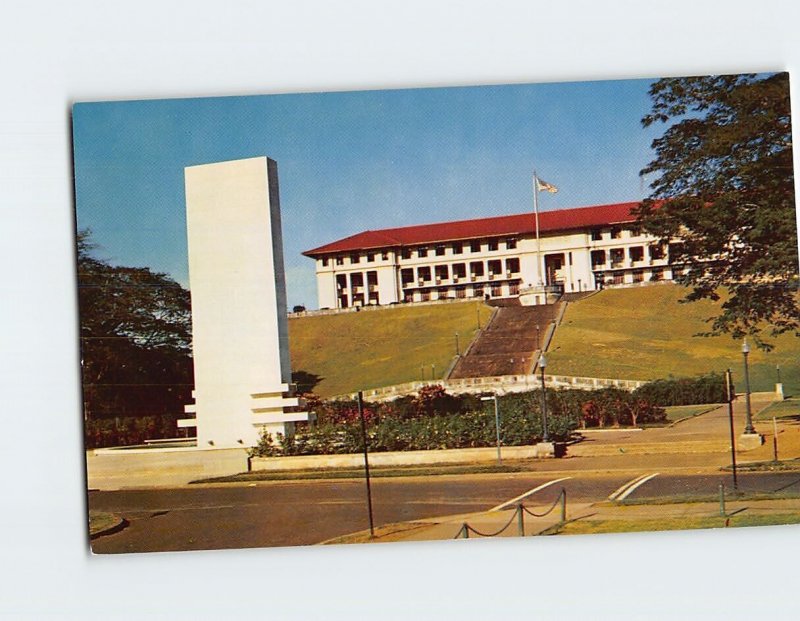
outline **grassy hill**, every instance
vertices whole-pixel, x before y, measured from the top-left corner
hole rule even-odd
[[[435,376],[441,378],[455,353],[455,333],[459,333],[460,347],[462,351],[473,338],[477,327],[477,313],[480,312],[481,325],[485,325],[493,310],[479,301],[436,305],[387,307],[382,309],[339,314],[291,318],[289,322],[290,347],[293,371],[316,376],[318,382],[313,391],[323,397],[421,379],[421,365],[427,380],[431,377],[431,364],[435,365]]]
[[[607,290],[569,305],[561,325],[556,332],[548,359],[548,371],[555,374],[632,379],[651,379],[686,376],[713,371],[722,372],[730,366],[738,390],[744,390],[744,381],[741,342],[732,340],[729,336],[713,337],[692,336],[709,328],[704,319],[714,314],[714,303],[706,301],[681,304],[679,300],[685,290],[674,283],[657,286]],[[776,365],[780,365],[784,389],[788,394],[800,394],[800,339],[791,334],[770,340],[776,348],[768,354],[752,348],[750,356],[751,388],[755,391],[773,390],[776,379]]]

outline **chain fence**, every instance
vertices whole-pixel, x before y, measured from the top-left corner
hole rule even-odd
[[[483,532],[465,522],[462,525],[454,539],[463,538],[469,538],[471,533],[472,534],[482,538],[499,536],[512,526],[516,520],[517,526],[517,536],[525,536],[525,514],[535,518],[541,518],[545,517],[554,511],[556,507],[560,507],[560,519],[558,523],[560,525],[566,523],[567,503],[567,495],[566,491],[563,487],[561,491],[550,507],[542,513],[537,513],[524,506],[521,502],[516,505],[513,513],[508,521],[499,529],[490,533]]]

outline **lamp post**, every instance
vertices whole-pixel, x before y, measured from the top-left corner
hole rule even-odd
[[[538,365],[541,372],[542,402],[542,415],[543,437],[543,442],[549,442],[549,436],[547,422],[546,388],[545,383],[545,369],[547,362],[543,353],[539,356]]]
[[[742,351],[744,362],[745,388],[746,394],[746,424],[744,434],[755,434],[756,432],[753,426],[751,408],[751,393],[749,379],[749,375],[748,356],[750,352],[750,348],[745,337],[742,346]]]
[[[539,324],[536,325],[537,337],[537,350],[541,349],[540,334],[540,328]]]
[[[456,354],[457,356],[460,355],[459,340],[459,335],[457,331],[455,334],[455,338]]]
[[[481,397],[481,401],[489,401],[493,400],[494,402],[495,419],[496,429],[497,460],[498,465],[502,463],[501,456],[500,428],[499,411],[497,396],[495,393],[493,396]]]

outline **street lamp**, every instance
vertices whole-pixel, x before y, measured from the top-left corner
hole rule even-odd
[[[500,430],[499,412],[497,396],[495,393],[494,395],[485,397],[481,397],[481,401],[489,401],[493,400],[494,402],[495,419],[496,429],[497,458],[498,464],[502,464],[501,455]]]
[[[541,349],[540,340],[540,328],[539,324],[536,325],[537,337],[537,349]]]
[[[746,424],[744,434],[755,434],[756,432],[753,426],[751,408],[751,393],[749,379],[749,375],[748,356],[750,352],[750,348],[746,338],[745,338],[742,345],[742,352],[744,360],[745,389],[746,393]]]
[[[547,422],[546,390],[545,383],[545,369],[547,362],[543,353],[539,356],[538,365],[541,372],[542,400],[542,415],[543,437],[543,442],[549,442],[549,436]]]

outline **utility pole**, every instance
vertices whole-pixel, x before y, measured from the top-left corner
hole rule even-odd
[[[368,448],[365,419],[363,409],[363,394],[361,390],[358,393],[358,408],[361,425],[363,446],[367,497],[369,519],[370,533],[371,538],[374,538],[374,525],[372,504],[371,495],[370,479],[368,457]]]

